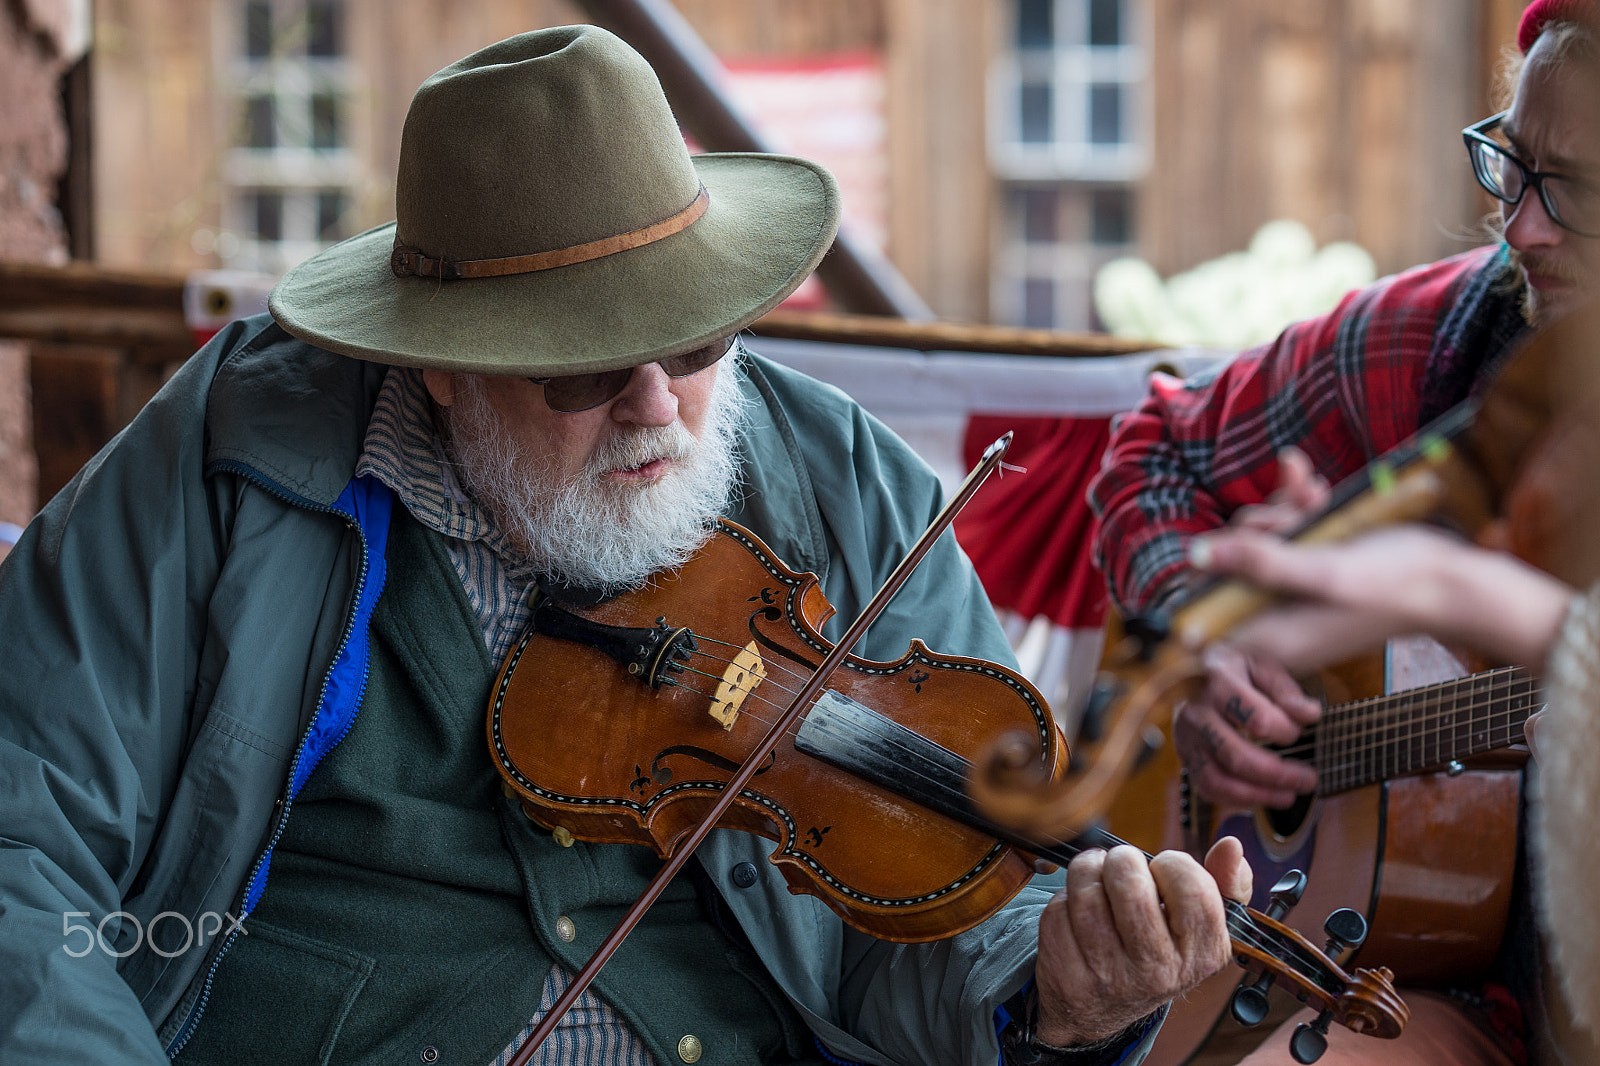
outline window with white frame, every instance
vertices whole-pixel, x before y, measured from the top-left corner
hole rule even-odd
[[[1140,42],[1139,5],[1133,0],[1011,0],[1014,31],[992,77],[990,106],[991,156],[998,174],[1012,180],[1134,181],[1142,175],[1148,163],[1143,100],[1148,73],[1147,51]]]
[[[990,80],[989,135],[991,167],[1001,182],[1003,205],[992,274],[991,310],[998,321],[1044,328],[1099,329],[1091,298],[1093,276],[1106,261],[1133,251],[1136,185],[1148,166],[1145,107],[1148,60],[1142,41],[1140,0],[1009,0],[1012,21],[1009,43]]]
[[[223,227],[237,239],[217,246],[227,266],[277,273],[347,235],[360,166],[350,144],[353,72],[347,50],[347,8],[341,0],[225,0],[230,17],[221,20],[227,39],[223,47],[235,102],[233,133],[223,163]]]

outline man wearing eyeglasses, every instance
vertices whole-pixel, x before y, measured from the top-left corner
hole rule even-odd
[[[1243,353],[1218,373],[1182,382],[1158,375],[1146,400],[1118,426],[1090,500],[1102,519],[1096,550],[1117,604],[1127,615],[1159,609],[1190,584],[1189,543],[1194,536],[1240,518],[1263,523],[1298,513],[1320,497],[1319,478],[1334,483],[1390,449],[1478,388],[1529,330],[1585,303],[1600,272],[1600,10],[1594,0],[1533,0],[1518,26],[1521,64],[1510,109],[1463,130],[1469,162],[1479,183],[1500,202],[1500,243],[1385,279],[1347,297],[1328,315],[1291,326],[1271,344]],[[1207,688],[1175,715],[1174,737],[1194,790],[1225,808],[1286,807],[1317,786],[1317,770],[1261,746],[1291,743],[1321,711],[1281,666],[1222,646],[1211,653]],[[1526,1030],[1512,997],[1472,988],[1458,998],[1408,992],[1414,1017],[1397,1044],[1374,1049],[1334,1032],[1325,1062],[1502,1064],[1522,1061]],[[1528,1005],[1536,942],[1525,907],[1506,955],[1517,963],[1504,975]],[[1282,1039],[1268,1039],[1248,1061],[1254,1066],[1287,1061]]]
[[[616,36],[583,25],[524,33],[437,72],[415,95],[401,141],[396,220],[327,249],[286,273],[264,316],[227,326],[42,513],[0,570],[0,1063],[506,1063],[662,864],[652,851],[538,825],[501,789],[484,724],[496,669],[549,600],[581,607],[660,582],[706,544],[717,516],[747,525],[791,568],[812,571],[848,625],[939,509],[939,482],[911,450],[840,392],[742,350],[736,336],[797,288],[831,245],[840,214],[837,185],[817,164],[755,153],[690,157],[652,70]],[[1099,1066],[1139,1061],[1171,1000],[1226,963],[1230,948],[1221,893],[1248,895],[1249,871],[1231,844],[1204,866],[1181,853],[1148,858],[1127,847],[1077,857],[1060,892],[1028,886],[988,921],[932,944],[890,944],[851,929],[820,899],[790,893],[768,839],[717,829],[531,1061],[601,1065],[808,1063]],[[899,659],[916,636],[958,654],[1006,662],[1011,652],[970,565],[946,533],[856,650],[867,658]],[[638,810],[726,760],[688,740],[614,786]],[[572,694],[635,684],[619,665],[545,695],[540,732],[554,752],[575,744],[562,728]],[[893,845],[841,820],[789,829],[821,850]],[[952,875],[951,893],[1003,855]],[[761,729],[758,695],[739,728]],[[746,589],[722,608],[746,618]]]

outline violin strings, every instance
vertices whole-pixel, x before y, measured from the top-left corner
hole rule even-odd
[[[804,674],[789,667],[780,660],[763,657],[762,661],[769,669],[776,667],[796,679],[806,679],[810,675]],[[692,632],[693,638],[697,641],[702,640],[727,647],[744,651],[747,646],[720,640],[697,632]],[[732,663],[732,659],[719,659],[717,660]],[[696,653],[709,655],[709,653],[700,653],[697,648]]]
[[[1257,925],[1245,905],[1232,900],[1225,900],[1229,907],[1229,927],[1235,939],[1266,954],[1281,958],[1290,954],[1300,962],[1302,970],[1318,970],[1331,979],[1321,957],[1309,953],[1296,942]],[[964,793],[951,788],[945,781],[932,777],[919,768],[915,759],[906,759],[898,765],[899,772],[921,779],[926,790],[965,800]],[[916,749],[898,742],[891,736],[875,730],[871,734],[877,741],[897,747],[903,751],[914,754]],[[1037,841],[1044,848],[1075,848],[1073,841],[1060,838]],[[839,735],[852,728],[860,732],[868,731],[861,722],[834,731]],[[1098,845],[1076,846],[1077,853]],[[1147,861],[1154,859],[1151,854],[1139,849]],[[1112,837],[1119,844],[1124,842]]]
[[[1279,959],[1292,959],[1302,972],[1322,972],[1330,981],[1332,977],[1320,957],[1308,953],[1296,942],[1257,924],[1246,907],[1234,900],[1224,900],[1228,907],[1228,924],[1232,938],[1243,945]],[[952,791],[946,783],[931,777],[916,767],[913,760],[907,759],[901,766],[902,771],[920,779],[926,788],[950,795]],[[1043,848],[1074,848],[1071,839],[1055,838],[1038,841]],[[747,699],[777,709],[786,709],[779,704],[755,692],[747,692]],[[896,740],[891,735],[878,738],[909,754],[914,753],[915,749]],[[682,670],[720,683],[720,676],[686,666]],[[746,715],[753,721],[771,727],[775,722],[755,713],[746,711]],[[707,700],[714,698],[689,684],[679,686]],[[786,737],[793,738],[798,735],[798,727],[785,730]],[[731,662],[703,652],[695,652],[714,661]],[[792,696],[792,691],[768,679],[774,687]],[[1140,849],[1147,861],[1154,857]],[[1078,853],[1087,850],[1086,846],[1077,848]]]

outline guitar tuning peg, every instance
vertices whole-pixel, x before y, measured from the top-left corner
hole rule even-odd
[[[1359,912],[1349,908],[1342,908],[1330,913],[1324,923],[1324,932],[1329,938],[1323,951],[1331,958],[1336,958],[1348,948],[1359,947],[1364,941],[1368,932],[1367,922]]]
[[[1289,913],[1302,897],[1308,882],[1308,876],[1301,870],[1293,869],[1285,873],[1272,887],[1269,894],[1270,902],[1266,912],[1269,917],[1279,921]]]
[[[1298,1025],[1289,1042],[1290,1053],[1295,1062],[1306,1066],[1317,1061],[1327,1050],[1327,1032],[1334,1013],[1330,1010],[1321,1013],[1315,1021]]]

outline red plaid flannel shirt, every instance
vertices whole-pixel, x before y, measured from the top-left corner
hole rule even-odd
[[[1101,524],[1096,537],[1096,561],[1106,575],[1118,606],[1130,613],[1160,605],[1185,584],[1187,543],[1193,535],[1218,527],[1239,507],[1260,502],[1277,486],[1277,452],[1292,444],[1306,452],[1316,470],[1335,483],[1410,436],[1448,403],[1429,403],[1429,396],[1456,389],[1449,403],[1464,397],[1482,369],[1511,347],[1524,328],[1501,246],[1483,248],[1393,276],[1347,295],[1333,312],[1289,327],[1274,342],[1242,353],[1214,375],[1198,375],[1186,382],[1158,373],[1144,402],[1117,424],[1101,471],[1088,492]]]

